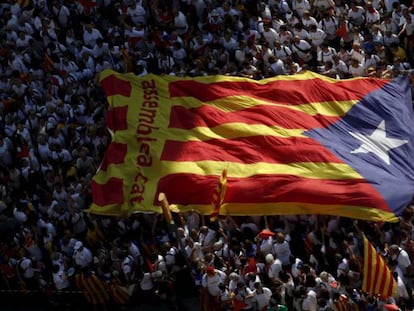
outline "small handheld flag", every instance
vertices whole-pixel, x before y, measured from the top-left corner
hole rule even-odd
[[[374,295],[380,295],[384,297],[396,297],[397,287],[397,282],[393,277],[392,273],[388,267],[386,262],[384,258],[380,256],[373,246],[363,234],[364,246],[364,264],[362,290],[369,294]]]
[[[213,212],[212,212],[210,217],[210,221],[215,221],[217,217],[220,213],[220,209],[224,199],[226,189],[227,179],[227,169],[223,169],[219,182],[215,188],[213,194],[212,202],[211,203],[213,208]]]

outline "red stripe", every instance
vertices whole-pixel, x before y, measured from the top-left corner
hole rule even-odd
[[[381,277],[381,281],[379,289],[379,293],[382,295],[387,294],[385,293],[389,291],[385,289],[387,279],[389,278],[388,270],[384,265],[383,261],[381,260],[380,256],[376,251],[376,258],[379,269],[378,280],[380,276]]]
[[[364,206],[389,211],[386,203],[373,187],[365,181],[360,179],[332,180],[325,180],[306,178],[290,175],[257,175],[244,178],[227,178],[227,184],[224,202],[241,203],[263,203],[286,202],[299,202],[314,204],[321,204],[321,210],[324,204]],[[213,191],[217,180],[217,176],[206,176],[191,174],[181,173],[179,174],[170,174],[160,179],[157,191],[166,193],[170,201],[175,203],[184,205],[195,204],[210,204]]]
[[[373,264],[374,257],[373,259],[372,253],[373,249],[370,243],[367,240],[367,259],[366,257],[367,265],[367,271],[363,272],[366,274],[365,277],[367,281],[366,282],[366,287],[365,291],[369,293],[372,293],[373,289],[372,287],[373,281],[373,277],[374,277],[371,272],[372,270]]]
[[[203,83],[192,80],[186,80],[171,82],[169,86],[170,97],[186,97],[191,96],[203,102],[211,101],[230,96],[240,95],[252,97],[273,102],[285,103],[289,105],[295,105],[313,102],[338,101],[342,101],[354,99],[358,100],[373,91],[384,86],[387,82],[382,80],[366,79],[339,81],[334,84],[317,78],[313,79],[284,81],[275,81],[264,84],[249,82],[229,82]]]
[[[120,107],[115,107],[108,111],[107,115],[106,124],[107,122],[107,127],[114,131],[118,131],[125,130],[128,128],[127,119],[128,106],[122,106]]]
[[[100,170],[102,171],[106,171],[108,166],[111,164],[120,164],[124,162],[127,152],[127,144],[112,142],[108,147],[101,165]]]
[[[123,204],[124,200],[123,185],[123,180],[119,178],[112,177],[104,184],[99,184],[94,181],[93,180],[91,185],[92,189],[93,202],[97,205],[101,206],[115,204]]]
[[[100,81],[101,85],[104,90],[107,97],[117,95],[121,95],[126,97],[130,97],[132,88],[131,83],[127,81],[122,80],[118,78],[114,75],[110,75]]]
[[[325,162],[344,163],[317,141],[309,138],[291,137],[287,138],[267,136],[252,136],[225,140],[213,139],[206,141],[189,141],[185,142],[171,141],[166,141],[163,152],[161,156],[161,160],[176,161],[199,161],[206,160],[223,161],[241,163],[255,163],[259,162],[276,163],[315,162]]]
[[[172,107],[169,127],[175,128],[191,129],[197,127],[214,127],[223,124],[233,122],[238,122],[248,124],[261,124],[269,126],[280,126],[287,129],[298,129],[296,128],[312,129],[318,127],[326,127],[340,119],[340,116],[326,116],[318,115],[312,116],[303,112],[292,110],[286,107],[263,105],[252,107],[238,111],[230,112],[225,112],[215,107],[205,105],[200,107],[191,109],[187,109],[181,106],[176,106]]]
[[[375,264],[375,271],[373,275],[372,276],[371,293],[375,294],[379,294],[378,293],[374,293],[376,284],[377,281],[378,283],[378,279],[380,272],[380,267],[378,263],[377,258],[378,255],[374,249],[373,252],[376,253],[372,255],[372,259]]]

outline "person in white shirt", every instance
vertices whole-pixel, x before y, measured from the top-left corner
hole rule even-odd
[[[334,68],[337,72],[337,73],[341,79],[348,77],[349,72],[346,63],[342,60],[340,59],[339,55],[336,54],[332,56],[333,70]]]
[[[280,41],[281,44],[288,46],[290,46],[291,42],[293,38],[293,35],[291,31],[289,31],[286,25],[281,25],[279,29],[279,32],[277,38],[273,41],[277,40]]]
[[[312,55],[311,50],[312,52],[312,46],[305,40],[301,40],[299,36],[295,36],[292,42],[292,51],[293,53],[296,57],[297,61],[304,64],[310,62],[312,59]]]
[[[380,21],[380,15],[377,9],[374,8],[372,2],[368,1],[366,4],[365,18],[366,22],[366,27],[369,27],[374,24]]]
[[[240,310],[251,310],[253,307],[254,290],[251,290],[244,282],[240,281],[239,280],[236,287],[233,292],[234,292],[234,296],[233,298],[236,306],[237,305],[239,309]]]
[[[312,15],[311,17],[310,11],[306,10],[303,13],[302,19],[302,23],[305,29],[309,30],[311,24],[318,26],[318,22]]]
[[[88,24],[85,26],[85,30],[83,36],[83,41],[86,46],[91,49],[95,46],[98,38],[104,39],[100,31],[96,28],[94,28],[92,24]]]
[[[291,3],[292,9],[301,19],[302,17],[304,12],[306,11],[310,11],[312,9],[308,0],[292,0]]]
[[[322,47],[319,51],[317,57],[318,65],[322,66],[323,65],[327,62],[333,60],[333,55],[337,54],[336,53],[335,49],[331,47],[326,43],[324,43],[323,42]]]
[[[371,51],[367,51],[365,54],[365,56],[362,62],[362,64],[365,68],[366,70],[370,67],[372,67],[376,69],[379,62],[380,62],[380,58],[375,54],[374,55]]]
[[[319,51],[320,47],[324,42],[327,36],[325,32],[321,29],[317,28],[317,25],[313,24],[312,23],[309,27],[309,30],[308,37],[315,51]]]
[[[96,44],[93,48],[93,55],[95,59],[101,57],[108,56],[110,52],[109,46],[108,43],[104,42],[103,39],[99,38],[98,38],[96,42]]]
[[[292,55],[292,51],[291,50],[288,46],[284,45],[283,46],[279,40],[275,40],[274,44],[273,55],[278,59],[285,61],[286,58]]]
[[[365,21],[365,11],[363,7],[356,4],[358,3],[352,1],[351,6],[347,14],[348,20],[353,26],[356,26],[361,27]]]
[[[204,260],[204,253],[202,250],[201,243],[197,242],[194,242],[193,239],[189,238],[186,238],[185,243],[186,241],[185,251],[189,259],[194,262],[198,262],[200,260]]]
[[[292,32],[294,36],[298,36],[302,39],[306,40],[309,39],[309,34],[307,30],[305,30],[302,24],[302,23],[299,22],[295,24],[292,30]]]
[[[328,13],[326,13],[321,20],[318,25],[318,28],[322,29],[327,35],[327,40],[330,42],[328,43],[336,49],[338,45],[339,46],[340,37],[337,36],[337,32],[339,25],[337,18],[334,16],[332,16]]]
[[[255,290],[254,291],[254,295],[252,299],[252,301],[256,306],[256,310],[267,310],[265,309],[269,304],[270,300],[272,296],[272,292],[269,288],[265,287],[264,288],[260,282],[256,282],[254,285]]]
[[[70,25],[71,19],[71,15],[68,7],[64,5],[58,1],[54,1],[53,3],[53,7],[52,9],[54,14],[57,18],[58,23],[61,29],[65,31]]]
[[[354,58],[352,58],[350,64],[348,68],[349,72],[349,74],[353,77],[357,77],[364,76],[366,72],[366,71],[364,67],[359,61],[358,59]]]
[[[296,24],[300,22],[300,20],[295,16],[291,10],[290,10],[285,14],[286,20],[286,25],[290,27],[292,29]]]
[[[283,61],[275,56],[273,55],[272,54],[269,58],[268,73],[269,76],[279,75],[283,75],[287,73],[286,72]]]
[[[124,277],[124,279],[127,285],[133,284],[131,283],[134,282],[135,276],[135,261],[132,255],[128,255],[126,256],[125,256],[121,264],[122,273]]]
[[[136,24],[141,23],[146,24],[146,12],[144,8],[140,5],[138,5],[135,1],[131,1],[128,7],[126,12],[127,16],[129,16],[133,24]]]
[[[278,232],[275,237],[274,251],[277,257],[281,262],[283,266],[287,266],[291,264],[290,260],[291,254],[290,246],[289,242],[285,239],[285,235],[282,232]]]
[[[220,287],[222,284],[226,284],[227,280],[227,276],[223,271],[218,270],[211,266],[206,267],[206,273],[203,275],[201,285],[202,285],[201,298],[202,306],[205,307],[205,310],[209,310],[216,311],[220,310],[220,295],[221,291]]]
[[[52,269],[52,273],[53,283],[54,284],[57,291],[62,291],[70,287],[70,283],[69,279],[65,271],[58,266],[60,265],[54,265]]]
[[[406,250],[395,244],[393,244],[388,248],[388,252],[390,259],[391,260],[395,261],[395,262],[400,270],[400,276],[404,282],[408,282],[408,276],[410,272],[411,262],[410,258]]]
[[[272,254],[267,254],[265,257],[267,274],[269,279],[272,281],[270,282],[275,282],[278,278],[279,280],[279,274],[282,270],[282,263],[279,259],[275,258],[274,257]]]
[[[185,16],[183,12],[182,12],[176,8],[173,9],[174,23],[174,27],[177,33],[181,36],[186,34],[189,28],[189,27],[186,16]]]
[[[232,33],[230,31],[226,31],[224,34],[224,36],[220,39],[220,43],[230,55],[232,55],[238,46],[238,42],[232,37]]]
[[[316,293],[313,289],[309,289],[306,294],[305,298],[303,299],[302,306],[302,310],[305,311],[317,311],[318,305],[317,301],[317,297]]]
[[[83,268],[89,267],[93,260],[93,255],[91,251],[87,248],[85,247],[81,241],[77,241],[74,246],[74,252],[73,256],[75,264]]]
[[[274,41],[278,39],[278,34],[271,26],[270,22],[267,22],[263,24],[263,30],[262,35],[263,37],[269,45],[270,49],[274,47]]]
[[[211,229],[206,226],[202,226],[200,229],[199,236],[199,241],[202,245],[203,250],[204,252],[209,251],[211,251],[216,240],[216,236],[217,234],[215,230]]]

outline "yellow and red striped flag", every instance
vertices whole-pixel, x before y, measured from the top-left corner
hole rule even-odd
[[[395,297],[397,290],[397,282],[394,278],[384,258],[378,253],[374,247],[368,240],[365,235],[363,235],[364,245],[364,262],[363,277],[362,290],[369,294],[374,295],[380,295],[383,297]]]
[[[259,80],[228,76],[187,77],[149,75],[138,77],[132,73],[123,74],[108,70],[101,73],[100,82],[109,103],[107,125],[113,136],[102,163],[92,182],[93,203],[89,211],[93,213],[117,216],[134,212],[161,212],[157,195],[163,193],[183,212],[193,209],[204,215],[212,214],[211,194],[223,169],[223,162],[228,164],[226,198],[221,207],[229,215],[263,215],[316,214],[335,215],[379,221],[396,221],[412,198],[414,183],[414,162],[407,160],[414,157],[414,134],[412,128],[414,122],[408,77],[401,77],[391,80],[368,78],[337,80],[311,72]]]
[[[227,169],[223,169],[220,179],[214,190],[211,203],[212,205],[213,211],[210,216],[210,221],[215,221],[218,216],[220,213],[221,207],[223,203],[226,190],[227,178]]]

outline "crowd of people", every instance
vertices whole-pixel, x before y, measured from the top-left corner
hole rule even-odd
[[[259,79],[311,70],[338,79],[362,76],[392,78],[398,75],[409,75],[412,82],[414,59],[414,4],[406,0],[271,0],[265,1],[243,0],[3,0],[0,7],[0,294],[31,293],[46,298],[50,305],[59,307],[85,301],[97,309],[134,305],[146,302],[163,303],[174,310],[184,310],[178,296],[199,295],[201,310],[341,310],[339,304],[350,310],[413,309],[411,262],[414,254],[413,207],[407,207],[398,224],[358,222],[343,218],[323,216],[220,217],[214,222],[194,212],[174,214],[178,230],[172,232],[161,214],[136,214],[128,218],[104,217],[85,213],[91,202],[91,180],[99,165],[110,139],[105,126],[106,100],[97,79],[101,71],[108,69],[144,76],[149,73],[182,76],[233,75]],[[361,291],[361,229],[388,260],[398,286],[398,297],[369,296]]]

